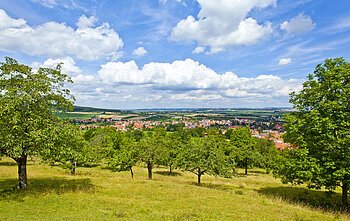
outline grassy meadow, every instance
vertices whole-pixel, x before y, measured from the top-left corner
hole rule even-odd
[[[196,185],[196,176],[190,173],[177,171],[172,175],[168,174],[166,168],[156,168],[154,174],[154,180],[147,180],[147,168],[137,167],[134,171],[135,175],[132,180],[129,172],[122,172],[118,173],[99,168],[78,168],[75,176],[70,175],[68,170],[32,162],[28,162],[28,180],[29,186],[27,190],[21,191],[16,188],[17,180],[17,168],[15,162],[4,157],[0,162],[0,220],[163,220],[300,220],[350,220],[349,215],[336,212],[331,209],[340,205],[341,198],[339,192],[332,194],[327,194],[323,191],[308,190],[299,186],[284,185],[278,180],[260,170],[250,170],[248,176],[239,175],[233,179],[215,177],[207,175],[203,176],[201,186]]]

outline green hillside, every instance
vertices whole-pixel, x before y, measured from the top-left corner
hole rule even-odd
[[[75,176],[69,175],[69,171],[58,167],[52,167],[36,163],[29,162],[29,185],[27,191],[19,191],[15,188],[17,180],[17,166],[9,159],[3,159],[0,163],[0,220],[163,220],[294,220],[349,220],[349,216],[317,208],[329,198],[321,191],[312,191],[304,188],[285,185],[271,176],[258,171],[250,171],[251,175],[229,179],[204,176],[202,186],[195,185],[196,178],[193,174],[178,172],[173,176],[168,176],[165,168],[157,168],[152,181],[147,180],[147,169],[140,167],[135,168],[135,178],[131,178],[128,172],[115,173],[108,170],[97,168],[78,168]],[[338,193],[331,196],[333,200],[340,200]],[[308,202],[309,206],[303,205]]]

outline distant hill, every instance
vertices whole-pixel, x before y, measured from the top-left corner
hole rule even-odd
[[[74,106],[74,112],[121,112],[121,110],[113,109],[97,108],[90,107]]]

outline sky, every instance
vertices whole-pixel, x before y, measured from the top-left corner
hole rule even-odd
[[[349,61],[350,53],[350,1],[344,0],[163,0],[0,0],[0,61],[7,55],[35,69],[42,67],[55,67],[58,63],[63,62],[62,71],[70,75],[74,83],[67,85],[76,99],[75,105],[95,107],[126,109],[153,108],[244,108],[291,107],[288,94],[293,91],[299,91],[308,74],[312,73],[316,66],[327,58],[342,57]]]

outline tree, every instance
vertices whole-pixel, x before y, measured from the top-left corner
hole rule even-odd
[[[153,132],[151,132],[147,133],[147,136],[143,136],[141,140],[137,143],[137,147],[141,161],[147,164],[148,174],[148,179],[152,181],[152,172],[154,165],[162,162],[162,158],[164,155],[165,148],[164,145],[165,140],[166,132],[163,128],[158,128]]]
[[[248,167],[249,165],[253,166],[261,157],[260,153],[257,150],[255,141],[251,134],[251,133],[248,127],[242,127],[233,131],[230,137],[231,143],[232,145],[236,147],[237,152],[236,157],[237,155],[237,161],[238,165],[243,166],[245,169],[245,175],[249,174],[248,173]]]
[[[229,166],[227,160],[223,151],[222,145],[225,145],[225,141],[218,137],[214,136],[199,138],[192,138],[189,143],[189,144],[184,147],[179,156],[178,160],[177,165],[184,170],[191,172],[197,175],[197,183],[200,184],[201,182],[201,176],[205,174],[220,175],[227,175],[229,170]]]
[[[52,138],[53,141],[50,147],[42,150],[40,154],[43,160],[53,163],[57,162],[61,164],[65,167],[70,169],[71,174],[74,175],[76,170],[76,167],[84,164],[94,162],[94,157],[89,144],[84,138],[81,130],[76,126],[66,123],[62,123],[57,125],[51,133],[53,137]]]
[[[104,128],[95,128],[87,130],[84,134],[85,139],[90,143],[91,149],[95,154],[95,161],[101,163],[109,159],[114,157],[114,155],[115,151],[120,149],[120,146],[123,139],[124,135],[123,133],[114,129],[110,127],[106,127]]]
[[[342,189],[342,209],[348,208],[348,194],[350,182],[350,72],[350,63],[341,58],[334,59],[327,59],[324,63],[317,65],[314,73],[309,75],[307,81],[303,84],[303,88],[299,93],[293,92],[291,95],[290,101],[297,111],[290,114],[285,118],[286,122],[286,132],[285,140],[297,146],[297,149],[288,150],[285,154],[286,156],[285,163],[275,170],[277,174],[282,177],[284,181],[298,184],[306,182],[310,188],[320,188],[323,186],[329,190],[333,190],[339,185]]]
[[[119,148],[115,150],[111,157],[108,160],[109,166],[114,170],[119,172],[122,171],[130,171],[131,175],[132,179],[134,175],[132,167],[138,162],[139,158],[139,154],[137,149],[135,141],[132,137],[128,136],[124,136]]]
[[[279,153],[276,147],[274,142],[271,140],[267,140],[260,138],[255,138],[255,148],[258,153],[257,156],[259,157],[254,161],[254,166],[256,166],[260,168],[264,168],[267,172],[270,172],[273,168]]]
[[[167,134],[163,141],[164,147],[164,151],[162,151],[163,155],[160,160],[161,165],[168,166],[169,168],[169,174],[172,174],[173,167],[177,165],[176,164],[177,158],[182,147],[187,144],[190,138],[187,132],[181,128],[174,132],[170,133]]]
[[[18,165],[18,187],[22,189],[27,188],[27,156],[39,153],[42,149],[47,148],[51,142],[48,135],[50,128],[55,127],[55,123],[59,121],[58,117],[54,115],[56,111],[69,110],[73,108],[72,97],[69,90],[65,88],[65,83],[72,82],[66,74],[61,73],[61,64],[54,69],[46,68],[40,68],[35,72],[28,66],[19,63],[14,59],[5,56],[5,62],[0,64],[0,152],[5,155],[14,159]]]

